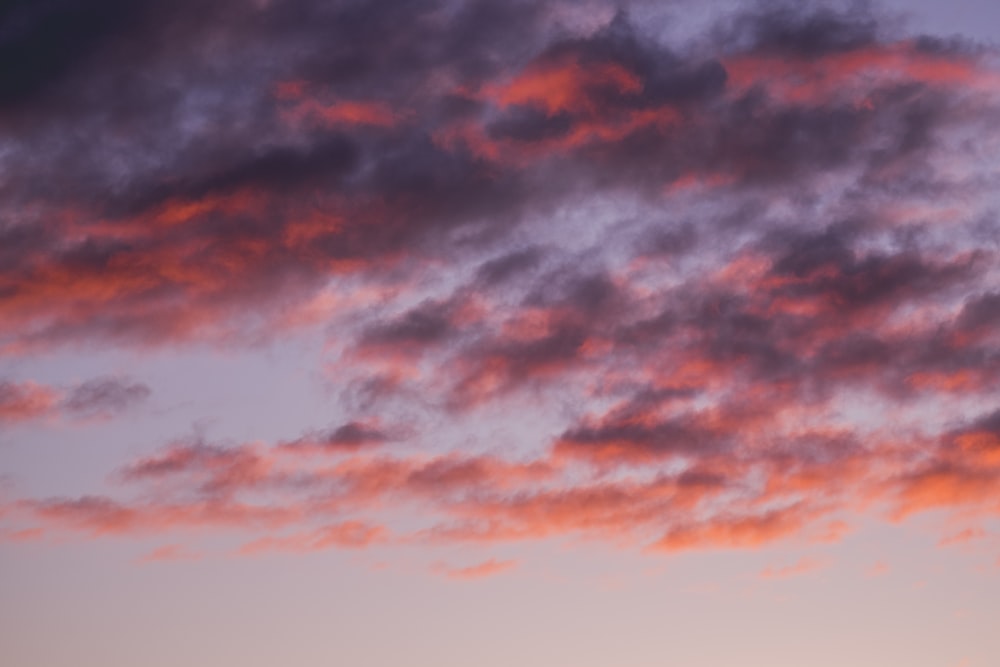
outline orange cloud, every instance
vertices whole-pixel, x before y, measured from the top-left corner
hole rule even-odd
[[[879,85],[908,81],[921,82],[929,85],[968,88],[995,89],[999,80],[972,57],[946,54],[933,54],[919,51],[912,42],[906,41],[824,55],[817,58],[801,58],[753,54],[741,55],[724,61],[734,91],[742,93],[752,86],[760,85],[784,103],[817,105],[847,99],[857,106],[870,109],[874,103],[871,91]]]
[[[616,63],[603,63],[583,65],[572,59],[562,61],[538,63],[528,68],[507,84],[488,88],[487,95],[501,105],[535,104],[541,106],[551,115],[561,111],[598,111],[595,107],[594,94],[602,89],[608,89],[614,93],[622,95],[639,93],[642,89],[642,83],[636,75]]]
[[[997,489],[1000,481],[1000,470],[979,469],[943,463],[924,468],[897,480],[898,498],[893,516],[899,520],[911,514],[941,507],[976,506],[982,511],[989,513],[1000,513],[1000,494]]]
[[[345,101],[326,104],[314,99],[305,99],[286,109],[284,113],[287,122],[295,124],[312,123],[333,127],[340,126],[365,126],[390,127],[400,122],[401,116],[392,111],[388,105],[380,102]]]
[[[802,528],[827,512],[799,505],[770,511],[754,516],[731,517],[723,516],[698,524],[686,525],[682,524],[671,530],[652,546],[653,550],[672,551],[720,548],[752,548],[790,537],[800,532]]]

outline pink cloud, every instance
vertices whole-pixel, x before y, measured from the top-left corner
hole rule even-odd
[[[965,528],[957,533],[943,537],[938,543],[938,546],[950,546],[964,544],[968,543],[972,541],[981,539],[986,537],[987,533],[981,527]]]
[[[491,577],[513,569],[519,564],[517,560],[501,560],[491,559],[481,563],[464,567],[453,567],[443,563],[435,563],[431,568],[432,572],[451,579],[460,580],[471,580]]]
[[[790,565],[778,567],[769,566],[759,573],[759,577],[763,579],[783,579],[802,575],[813,572],[825,567],[824,561],[808,557],[804,557],[795,563]]]
[[[137,561],[138,563],[171,562],[200,560],[201,555],[195,552],[190,551],[184,547],[179,545],[164,545],[153,550],[141,556]]]
[[[890,566],[886,563],[882,561],[878,561],[871,566],[866,572],[866,575],[870,577],[879,577],[888,574],[891,570]]]
[[[329,525],[316,530],[298,533],[282,537],[263,537],[243,545],[239,550],[240,555],[253,555],[273,551],[296,553],[306,553],[334,548],[347,549],[360,549],[386,541],[390,535],[385,527],[357,521],[346,521]]]
[[[31,382],[16,383],[2,382],[0,386],[0,422],[13,422],[24,421],[41,417],[54,412],[58,399],[58,393],[51,388]]]

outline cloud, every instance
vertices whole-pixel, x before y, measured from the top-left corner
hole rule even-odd
[[[140,557],[137,562],[142,564],[160,562],[196,561],[201,558],[200,554],[192,552],[179,545],[164,545],[149,552]]]
[[[126,378],[110,377],[98,377],[67,388],[42,385],[30,381],[22,382],[0,382],[0,422],[15,422],[55,416],[62,416],[73,419],[108,419],[126,411],[145,401],[153,393],[145,384],[134,382]]]
[[[69,77],[112,40],[119,31],[126,28],[142,15],[142,9],[117,0],[101,0],[91,3],[67,1],[41,6],[19,3],[5,9],[5,21],[9,26],[2,47],[6,58],[23,63],[23,67],[5,71],[0,82],[0,105],[16,107],[45,92],[50,87]],[[65,47],[56,51],[49,47],[57,41]]]
[[[0,420],[7,422],[17,422],[40,417],[52,411],[56,404],[58,394],[50,388],[30,382],[19,383],[3,382],[0,386]]]
[[[978,416],[966,424],[942,434],[929,458],[906,473],[897,476],[893,481],[897,498],[895,514],[900,517],[937,507],[970,506],[988,514],[1000,513],[1000,498],[996,491],[997,481],[1000,477],[1000,411]]]
[[[518,561],[510,560],[499,561],[494,558],[481,563],[465,567],[451,567],[443,563],[436,563],[431,567],[431,571],[451,579],[462,580],[469,580],[490,577],[512,569],[518,565]]]
[[[8,521],[21,530],[70,531],[94,537],[162,534],[215,527],[253,536],[241,553],[272,551],[306,552],[330,548],[360,548],[382,543],[496,543],[558,536],[597,539],[664,552],[698,549],[755,548],[778,541],[826,542],[844,533],[843,517],[857,511],[859,496],[898,505],[897,515],[935,506],[996,512],[1000,504],[990,503],[987,482],[970,488],[966,477],[954,478],[886,442],[881,448],[849,448],[837,437],[804,436],[781,447],[743,448],[717,454],[690,449],[664,466],[655,458],[590,457],[565,459],[557,440],[548,454],[523,461],[459,452],[430,456],[414,451],[392,455],[368,447],[339,449],[331,465],[317,466],[284,445],[177,443],[121,469],[119,479],[134,491],[131,500],[100,496],[19,500],[8,506]],[[942,435],[938,445],[947,451],[959,436],[990,422],[988,418]],[[406,531],[399,532],[382,523],[385,512],[409,514]],[[886,472],[902,466],[910,472],[887,478]]]
[[[151,502],[126,504],[104,496],[83,496],[76,498],[51,498],[43,500],[24,500],[17,503],[15,509],[21,514],[41,522],[54,531],[68,531],[82,533],[92,538],[152,535],[162,534],[168,531],[210,527],[239,530],[272,528],[287,525],[296,518],[296,509],[233,502],[223,499],[205,499],[164,503]]]
[[[0,354],[28,365],[51,351],[280,345],[304,331],[324,337],[321,365],[333,380],[336,422],[273,442],[180,439],[120,465],[109,489],[80,497],[24,498],[2,515],[23,529],[127,536],[225,528],[246,537],[244,551],[308,551],[389,543],[593,539],[649,550],[754,548],[777,541],[812,542],[839,537],[857,512],[902,518],[932,508],[984,517],[998,512],[1000,347],[993,216],[1000,84],[993,47],[914,34],[875,7],[833,10],[813,3],[744,5],[678,41],[617,6],[483,0],[452,3],[346,2],[116,2],[61,1],[6,9],[0,51],[24,66],[0,75]],[[151,388],[128,378],[105,376],[69,386],[0,382],[0,421],[85,420],[120,415],[150,399]]]
[[[385,428],[376,421],[370,422],[350,421],[336,427],[322,431],[309,433],[293,441],[284,443],[280,446],[288,450],[309,451],[318,452],[322,451],[335,452],[378,446],[388,442],[405,439],[406,435],[405,429],[398,428]]]
[[[160,483],[169,483],[179,479],[188,486],[197,479],[199,495],[210,498],[231,497],[234,492],[267,478],[272,468],[272,462],[251,445],[233,448],[203,443],[199,441],[189,442],[182,441],[173,444],[161,453],[135,462],[119,471],[120,477],[127,481],[148,481]]]
[[[759,577],[763,579],[781,579],[803,575],[818,570],[824,566],[823,562],[812,558],[804,557],[792,565],[780,567],[775,567],[769,566],[760,572]]]
[[[385,527],[354,521],[348,521],[326,526],[314,531],[281,537],[264,537],[243,545],[238,552],[242,555],[253,555],[270,551],[281,551],[295,553],[304,553],[334,548],[363,548],[385,540],[388,535]]]
[[[891,569],[889,565],[882,561],[878,561],[869,568],[866,573],[868,577],[876,577],[883,576],[889,573]]]
[[[982,528],[966,528],[959,532],[942,538],[938,543],[938,546],[950,546],[958,544],[965,544],[972,541],[986,537],[987,533]]]
[[[622,189],[647,197],[674,182],[695,177],[731,184],[778,184],[841,168],[866,167],[872,178],[900,160],[922,160],[952,119],[944,84],[962,86],[966,78],[928,75],[952,70],[987,76],[977,52],[897,39],[881,28],[877,14],[791,8],[744,12],[697,50],[671,47],[644,34],[623,12],[593,32],[555,37],[545,9],[532,4],[465,3],[441,16],[429,5],[290,2],[247,8],[220,0],[205,21],[191,3],[156,3],[122,12],[114,1],[87,8],[66,1],[38,10],[19,9],[11,48],[35,64],[10,91],[47,113],[18,115],[9,156],[23,168],[6,190],[10,204],[44,212],[43,217],[5,226],[2,233],[25,250],[12,261],[4,281],[8,350],[63,344],[82,339],[160,345],[191,339],[268,336],[267,318],[246,317],[249,303],[261,316],[287,304],[303,304],[337,274],[376,271],[402,259],[432,261],[466,254],[447,240],[452,232],[477,230],[496,240],[538,214],[572,202],[582,189]],[[862,101],[769,99],[747,88],[746,62],[770,58],[841,72],[848,62],[861,72],[852,83]],[[190,56],[213,44],[222,49],[213,74],[194,67]],[[165,24],[180,36],[162,51],[145,49]],[[65,60],[30,45],[68,38]],[[112,114],[100,107],[101,90],[121,80]],[[178,83],[167,90],[153,89],[138,69]],[[373,37],[400,23],[411,27],[409,34],[388,40]],[[93,129],[68,141],[69,125]],[[85,138],[110,134],[120,138],[110,145]],[[43,169],[56,188],[38,187]],[[269,53],[267,68],[254,54]],[[834,77],[830,89],[846,88]]]
[[[125,410],[147,399],[152,392],[146,385],[117,378],[100,378],[87,381],[73,388],[62,402],[61,407],[65,410],[76,415],[89,417],[100,416],[108,416]]]

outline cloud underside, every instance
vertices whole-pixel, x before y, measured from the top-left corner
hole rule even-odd
[[[10,501],[11,533],[74,530],[94,537],[229,528],[249,534],[239,553],[302,552],[393,543],[492,542],[574,535],[660,551],[837,539],[857,515],[874,512],[896,519],[933,507],[976,518],[1000,514],[1000,273],[997,260],[998,55],[983,45],[907,34],[875,10],[755,4],[676,44],[643,28],[648,7],[550,2],[281,2],[65,2],[14,4],[0,15],[0,58],[16,56],[25,67],[0,71],[0,171],[0,355],[27,358],[56,349],[127,347],[170,351],[195,344],[249,346],[320,334],[341,411],[354,419],[283,442],[223,444],[182,439],[116,472],[113,493]],[[24,421],[60,410],[82,416],[118,411],[149,396],[146,386],[104,378],[62,392],[32,383],[0,383],[0,422]],[[487,442],[498,421],[524,422],[513,448]],[[442,424],[474,436],[477,447],[443,448],[436,437]],[[449,577],[483,576],[513,564],[489,560],[482,569],[440,569]],[[173,545],[153,560],[188,553]]]

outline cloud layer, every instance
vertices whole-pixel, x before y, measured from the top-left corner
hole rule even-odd
[[[218,443],[186,438],[120,468],[107,489],[85,497],[14,500],[7,511],[13,530],[73,530],[94,536],[231,528],[249,534],[238,553],[300,552],[391,543],[491,542],[575,535],[660,551],[836,539],[860,513],[899,518],[934,507],[977,517],[1000,514],[1000,293],[996,213],[999,73],[996,50],[970,42],[910,34],[876,9],[764,3],[736,11],[681,42],[660,35],[641,19],[650,6],[563,2],[313,2],[61,2],[16,3],[0,15],[0,52],[25,64],[0,74],[0,355],[29,360],[50,350],[122,347],[167,352],[194,344],[252,346],[321,330],[328,339],[323,363],[347,421],[277,442]],[[101,378],[65,390],[14,381],[0,384],[0,421],[29,420],[60,410],[77,417],[109,416],[149,397],[144,384]],[[437,441],[441,423],[485,440],[497,418],[528,424],[517,446],[444,447]],[[494,560],[466,568],[439,567],[446,576],[475,578],[513,565]],[[151,560],[189,553],[172,544]]]

